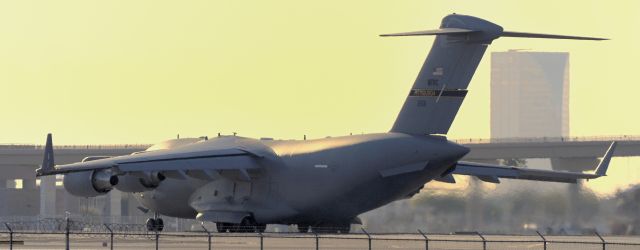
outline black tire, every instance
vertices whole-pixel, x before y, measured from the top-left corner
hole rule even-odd
[[[241,228],[240,224],[236,223],[229,223],[228,226],[228,231],[231,233],[238,233],[242,232],[241,229]]]
[[[216,226],[219,232],[225,233],[223,232],[238,233],[259,232],[263,232],[266,228],[266,224],[258,224],[254,221],[252,217],[246,217],[239,223],[216,223]]]
[[[336,225],[335,227],[337,231],[337,233],[343,234],[347,234],[350,233],[351,229],[351,225],[349,224],[344,224],[342,225]]]
[[[248,217],[243,218],[240,224],[236,224],[238,225],[238,229],[237,232],[246,233],[251,232],[255,232],[256,230],[255,225],[256,227],[256,224],[252,217]]]
[[[323,224],[321,225],[313,226],[312,225],[311,230],[313,233],[324,234],[333,234],[337,233],[337,230],[330,225]]]
[[[163,231],[164,227],[164,223],[162,218],[158,218],[154,221],[156,221],[156,228],[158,232],[159,232]]]
[[[146,221],[146,227],[148,231],[155,231],[156,229],[156,220],[153,218],[148,218]]]
[[[321,223],[311,227],[312,232],[322,234],[346,234],[350,232],[351,226],[349,223],[340,224],[338,223]]]
[[[267,225],[268,224],[256,224],[256,231],[259,233],[264,233],[266,229]]]
[[[228,223],[224,223],[220,222],[218,223],[216,223],[216,228],[219,233],[227,233],[229,229],[229,227]]]
[[[301,233],[308,233],[309,231],[309,227],[311,227],[307,224],[298,224],[297,227],[298,227],[298,231]]]

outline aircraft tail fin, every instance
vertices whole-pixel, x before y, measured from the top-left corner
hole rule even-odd
[[[505,31],[501,26],[479,18],[470,16],[453,14],[443,18],[440,29],[411,32],[387,34],[380,35],[385,37],[400,36],[417,36],[436,35],[434,43],[390,132],[396,132],[412,134],[446,134],[450,127],[467,93],[467,88],[489,44],[494,40],[500,37],[514,37],[589,40],[607,40],[602,38],[556,35]]]

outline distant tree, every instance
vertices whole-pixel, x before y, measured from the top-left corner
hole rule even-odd
[[[508,159],[503,159],[501,160],[501,164],[509,166],[524,167],[528,166],[527,165],[527,163],[526,159],[518,158],[510,158]]]
[[[618,223],[616,223],[620,225],[613,225],[614,229],[614,233],[621,234],[633,234],[635,235],[640,234],[640,184],[633,187],[623,191],[619,191],[615,196],[617,207],[616,209],[618,213],[617,214],[620,218]]]

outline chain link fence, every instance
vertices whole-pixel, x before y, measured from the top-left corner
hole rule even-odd
[[[99,224],[67,219],[44,220],[17,222],[2,222],[0,232],[0,249],[161,249],[317,249],[440,249],[532,249],[549,250],[553,249],[604,250],[640,249],[640,237],[622,236],[610,236],[604,237],[599,234],[584,236],[555,236],[539,234],[535,235],[503,235],[483,234],[476,232],[461,232],[446,234],[432,234],[418,230],[414,233],[371,233],[362,228],[359,232],[343,234],[293,233],[267,231],[263,233],[219,233],[202,225],[202,231],[166,232],[149,231],[145,225],[137,224]]]

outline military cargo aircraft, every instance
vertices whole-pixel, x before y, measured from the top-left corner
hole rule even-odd
[[[453,175],[470,175],[489,182],[499,183],[501,178],[573,183],[580,179],[593,179],[605,176],[616,142],[609,147],[594,173],[579,173],[521,168],[459,161],[469,152],[468,148],[447,140],[446,135],[467,93],[467,87],[488,45],[500,37],[545,38],[587,40],[606,40],[598,38],[503,31],[501,26],[476,17],[453,14],[443,18],[439,29],[414,32],[380,35],[385,36],[417,36],[436,35],[434,43],[390,131],[386,133],[367,134],[308,140],[270,140],[246,138],[238,136],[220,136],[209,139],[178,139],[166,141],[153,146],[145,151],[117,157],[87,157],[81,162],[55,166],[51,134],[47,138],[43,163],[36,176],[64,174],[64,187],[70,194],[86,197],[104,195],[113,189],[133,193],[143,206],[161,215],[215,222],[219,232],[263,232],[268,224],[297,225],[300,232],[348,232],[351,224],[360,223],[358,215],[397,200],[410,198],[421,190],[429,181],[454,182]],[[150,230],[162,230],[162,218],[153,217],[146,222]]]

